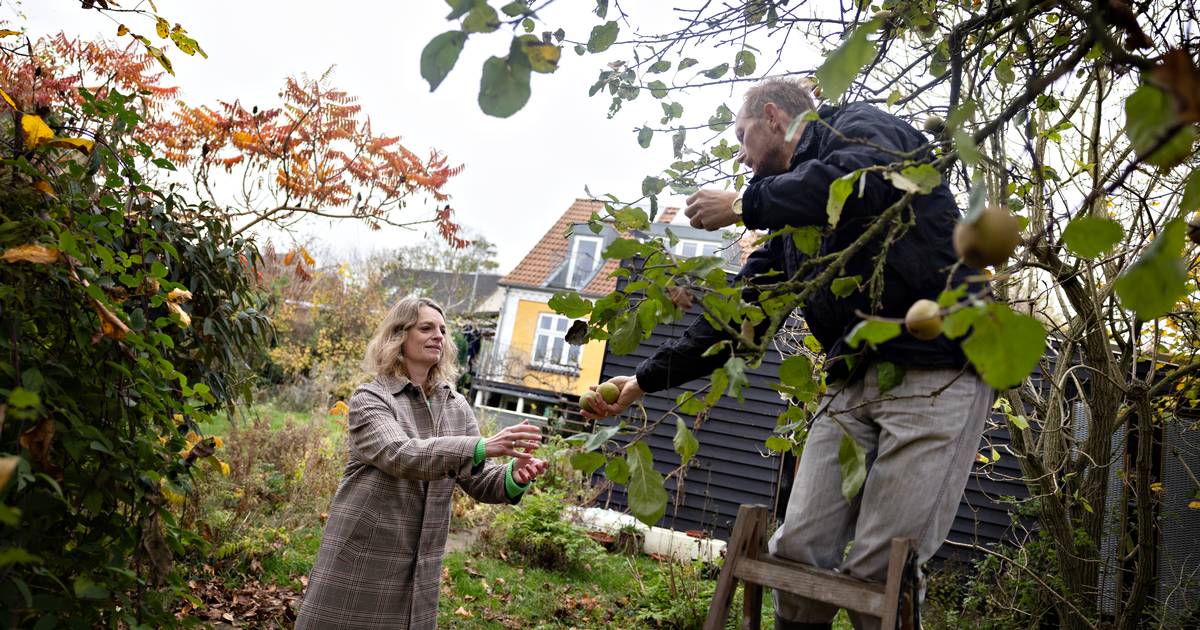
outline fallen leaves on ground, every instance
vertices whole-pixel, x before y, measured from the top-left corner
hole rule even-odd
[[[299,606],[300,594],[289,588],[275,585],[265,585],[256,580],[249,580],[237,588],[229,587],[221,577],[212,577],[206,580],[192,580],[188,582],[192,596],[201,602],[199,606],[185,600],[175,613],[177,619],[193,619],[211,622],[225,622],[241,628],[290,628],[294,624]]]

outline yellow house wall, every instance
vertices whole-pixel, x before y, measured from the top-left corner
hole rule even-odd
[[[523,378],[523,384],[529,387],[579,395],[599,381],[605,346],[605,341],[593,340],[583,346],[579,374],[575,376],[532,370]],[[531,358],[533,349],[539,314],[554,312],[546,303],[519,299],[510,347]]]

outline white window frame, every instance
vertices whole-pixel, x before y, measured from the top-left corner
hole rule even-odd
[[[535,330],[531,355],[533,366],[546,366],[557,369],[568,369],[577,370],[582,362],[583,346],[574,346],[566,342],[565,335],[570,325],[570,319],[553,313],[540,313]],[[538,342],[541,337],[546,337],[547,354],[553,354],[555,340],[562,340],[562,348],[558,356],[537,357]],[[573,349],[576,353],[575,361],[571,363],[570,356]],[[558,325],[564,322],[565,328],[560,331]]]
[[[595,256],[593,261],[594,267],[588,272],[593,273],[603,265],[602,254],[604,239],[601,237],[576,235],[572,240],[571,248],[568,263],[567,274],[564,285],[568,288],[577,289],[582,288],[590,277],[584,278],[584,281],[577,285],[573,283],[575,277],[576,267],[578,260],[580,244],[582,242],[595,243]]]
[[[697,247],[699,252],[698,254],[693,254],[686,257],[707,256],[716,255],[721,248],[722,244],[709,241],[690,239],[679,239],[675,246],[674,251],[677,256],[684,256],[683,248],[685,244],[689,245],[693,245]],[[707,254],[704,249],[711,247],[712,251]]]

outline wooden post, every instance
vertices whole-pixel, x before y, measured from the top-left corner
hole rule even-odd
[[[718,579],[706,621],[703,630],[721,630],[725,624],[736,587],[734,572],[735,566],[740,559],[745,556],[750,546],[758,546],[761,532],[754,536],[755,523],[766,521],[766,507],[761,505],[741,505],[726,549],[725,561]],[[761,517],[754,513],[761,512]]]
[[[889,559],[887,579],[885,583],[885,592],[881,629],[894,630],[896,626],[901,585],[909,548],[909,540],[894,537],[891,542],[891,549]]]
[[[742,630],[759,630],[761,622],[762,601],[763,589],[761,584],[749,581],[743,581]],[[746,547],[746,552],[744,556],[747,560],[757,560],[761,552],[764,552],[766,543],[765,536],[768,524],[768,512],[764,505],[752,511],[749,517],[753,519],[749,542]]]

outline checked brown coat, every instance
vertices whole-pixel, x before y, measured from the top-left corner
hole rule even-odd
[[[383,375],[357,389],[349,402],[348,462],[329,511],[329,517],[296,624],[297,630],[343,628],[405,630],[436,628],[441,563],[449,525],[454,484],[479,501],[494,503],[509,502],[505,489],[505,466],[488,459],[473,468],[474,451],[480,435],[474,415],[466,400],[447,383],[439,383],[427,400],[420,388],[404,377]]]

